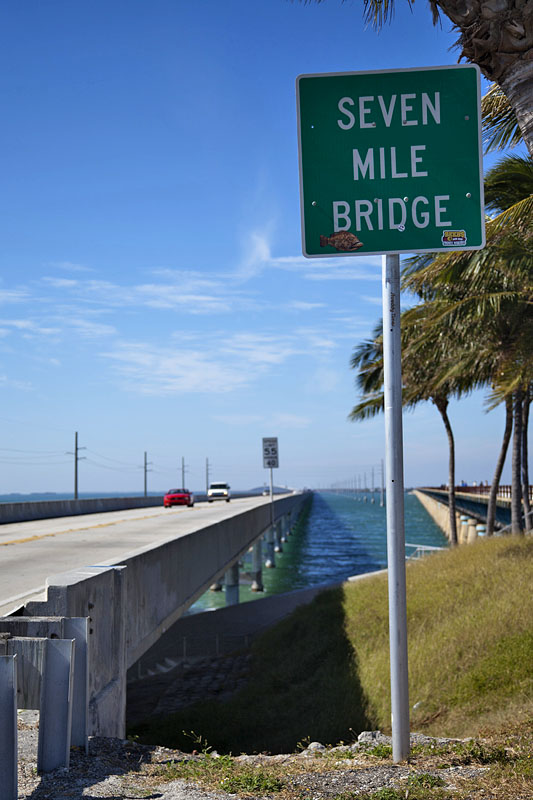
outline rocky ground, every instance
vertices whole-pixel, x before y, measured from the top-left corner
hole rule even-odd
[[[171,714],[199,700],[210,699],[223,699],[230,696],[244,685],[249,673],[251,654],[246,652],[227,656],[198,658],[188,662],[179,662],[173,669],[146,677],[128,685],[127,707],[128,711],[128,724],[133,724],[149,717]]]

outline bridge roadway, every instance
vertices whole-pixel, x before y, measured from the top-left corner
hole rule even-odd
[[[191,508],[180,506],[167,509],[160,506],[5,524],[0,526],[0,616],[6,615],[14,608],[20,606],[44,592],[47,577],[76,569],[91,564],[109,566],[118,564],[141,548],[185,536],[207,526],[270,502],[269,497],[234,498],[231,502],[197,503]]]

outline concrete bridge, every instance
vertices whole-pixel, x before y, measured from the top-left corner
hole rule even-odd
[[[459,544],[472,541],[479,535],[485,535],[488,503],[490,486],[458,486],[455,491],[456,505],[456,519]],[[448,492],[446,488],[438,487],[420,487],[413,492],[434,520],[441,528],[449,539],[451,535],[450,530],[448,503]],[[500,486],[496,502],[495,531],[508,531],[511,521],[511,486]],[[529,499],[533,503],[533,486],[529,486]]]
[[[53,709],[55,716],[63,714],[69,744],[61,735],[50,753],[40,742],[41,768],[45,771],[68,763],[69,745],[86,746],[88,735],[125,737],[126,672],[211,585],[225,578],[227,602],[238,603],[238,561],[252,547],[255,588],[261,588],[263,562],[275,562],[275,551],[296,520],[310,494],[292,493],[271,499],[264,497],[232,500],[231,504],[198,504],[192,509],[141,508],[13,525],[0,526],[0,545],[4,562],[0,608],[0,684],[25,682],[24,690],[15,693],[21,707],[33,707],[39,702],[42,730],[46,729],[42,703]],[[58,662],[52,689],[44,677],[44,661]],[[12,708],[0,687],[0,710]],[[70,706],[59,712],[63,695],[71,697]],[[26,685],[29,672],[34,676],[34,686]],[[53,565],[59,566],[60,574],[54,574]],[[62,698],[53,694],[64,688]],[[18,669],[12,657],[17,653]],[[59,642],[67,643],[61,652]]]

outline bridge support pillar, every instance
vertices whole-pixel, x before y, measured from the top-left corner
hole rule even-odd
[[[465,515],[460,515],[460,527],[458,531],[458,544],[466,544],[468,540],[468,530],[469,518]]]
[[[260,538],[253,544],[252,559],[252,580],[251,591],[258,592],[264,591],[264,588],[262,580],[262,539]]]
[[[287,535],[288,524],[288,520],[286,515],[285,515],[281,518],[280,522],[281,530],[281,541],[282,543],[286,543],[288,534]]]
[[[276,566],[275,561],[274,534],[274,527],[270,526],[267,531],[266,536],[266,553],[265,568],[273,568]]]
[[[239,603],[239,563],[237,562],[226,571],[225,576],[226,606],[235,605]]]
[[[468,534],[467,543],[471,543],[476,540],[478,535],[477,530],[477,519],[469,519],[468,524]]]
[[[279,519],[274,526],[275,544],[274,549],[277,554],[283,552],[282,542],[281,527],[281,522]]]

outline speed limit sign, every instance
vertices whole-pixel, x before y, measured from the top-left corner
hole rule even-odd
[[[269,438],[263,438],[262,442],[263,444],[263,464],[264,468],[279,468],[278,447],[278,440],[275,436]]]

